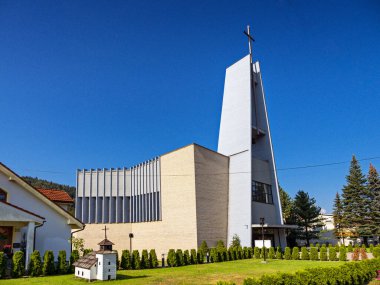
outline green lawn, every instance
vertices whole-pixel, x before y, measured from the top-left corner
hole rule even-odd
[[[293,272],[307,268],[314,267],[323,267],[338,266],[345,262],[298,261],[271,260],[268,264],[263,264],[258,260],[250,259],[248,260],[242,260],[219,263],[186,266],[177,268],[162,268],[146,270],[128,270],[118,271],[118,280],[112,281],[108,284],[145,284],[198,284],[215,284],[218,280],[233,281],[240,285],[245,278],[254,276],[258,277],[266,273],[287,272]],[[1,285],[10,285],[15,284],[19,285],[34,284],[49,284],[56,285],[85,284],[86,280],[76,278],[72,275],[62,275],[60,276],[13,279],[0,281]]]

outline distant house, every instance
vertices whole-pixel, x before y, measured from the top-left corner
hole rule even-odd
[[[70,196],[66,191],[55,189],[47,189],[37,188],[38,191],[45,196],[51,201],[55,203],[65,210],[69,212],[73,210],[74,204],[74,199],[70,197]]]
[[[117,259],[117,255],[116,251],[113,251],[112,248],[113,243],[106,238],[98,244],[101,250],[92,252],[81,258],[74,263],[75,269],[75,276],[81,278],[89,280],[112,280],[116,279]]]
[[[46,250],[53,250],[56,259],[60,250],[66,250],[68,256],[72,247],[68,241],[71,237],[71,231],[77,229],[83,229],[84,225],[57,203],[27,183],[17,174],[0,162],[0,251],[4,251],[9,253],[22,250],[26,253],[25,264],[28,266],[30,256],[34,249],[39,250],[43,255]]]

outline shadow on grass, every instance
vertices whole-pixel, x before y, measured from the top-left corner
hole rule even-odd
[[[134,279],[145,278],[149,277],[148,275],[132,276],[121,274],[117,274],[117,276],[116,280],[125,280]]]

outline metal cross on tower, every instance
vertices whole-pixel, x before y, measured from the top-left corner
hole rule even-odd
[[[251,65],[253,63],[252,56],[252,42],[254,42],[255,41],[253,37],[251,36],[250,31],[250,27],[251,26],[247,25],[247,31],[244,31],[244,33],[248,38],[249,47],[250,61]]]
[[[110,229],[108,228],[105,226],[104,225],[104,229],[101,229],[105,231],[105,239],[107,239],[107,237],[106,233],[107,229]]]

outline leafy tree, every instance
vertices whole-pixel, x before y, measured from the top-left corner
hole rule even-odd
[[[280,186],[279,187],[279,191],[281,204],[283,219],[285,224],[287,224],[290,222],[291,222],[293,215],[293,211],[294,203],[292,199],[288,193]]]
[[[367,199],[368,194],[366,186],[366,179],[362,172],[361,168],[358,162],[353,155],[351,162],[349,173],[346,177],[346,184],[343,188],[342,193],[342,202],[344,215],[343,216],[342,223],[345,228],[350,228],[354,234],[361,236],[367,236],[370,232],[370,228],[368,227],[369,217],[369,205]]]
[[[155,249],[151,249],[149,253],[149,260],[150,268],[157,268],[158,266],[158,261]]]
[[[34,251],[31,256],[28,268],[30,277],[31,276],[40,276],[42,273],[42,263],[40,253],[38,250],[34,250]]]
[[[72,237],[71,240],[69,240],[72,245],[73,249],[79,251],[77,252],[83,253],[84,249],[84,239],[82,238]]]
[[[308,193],[300,190],[297,194],[294,201],[295,207],[294,207],[297,218],[298,232],[298,238],[302,240],[306,240],[306,245],[309,246],[311,239],[317,239],[319,236],[319,228],[321,228],[323,224],[321,223],[320,214],[321,208],[316,205],[315,198],[310,198]]]
[[[60,184],[45,180],[37,178],[38,177],[23,176],[22,179],[26,182],[32,186],[36,188],[49,189],[53,189],[62,190],[66,192],[73,198],[75,197],[76,188],[73,186],[66,185]]]
[[[370,164],[369,168],[369,172],[367,178],[368,184],[367,182],[367,187],[369,195],[369,197],[372,201],[370,205],[370,219],[371,223],[370,226],[372,234],[376,235],[380,235],[380,178],[378,173],[375,167],[371,164]]]
[[[17,251],[13,256],[12,260],[13,262],[12,273],[12,277],[17,278],[23,276],[25,272],[24,259],[24,253],[21,251]]]
[[[241,247],[241,242],[240,237],[236,234],[234,234],[232,238],[231,245],[231,247],[236,248]]]
[[[59,251],[58,257],[57,270],[56,270],[58,274],[63,274],[67,273],[67,269],[66,255],[66,251],[62,250],[63,251]]]

